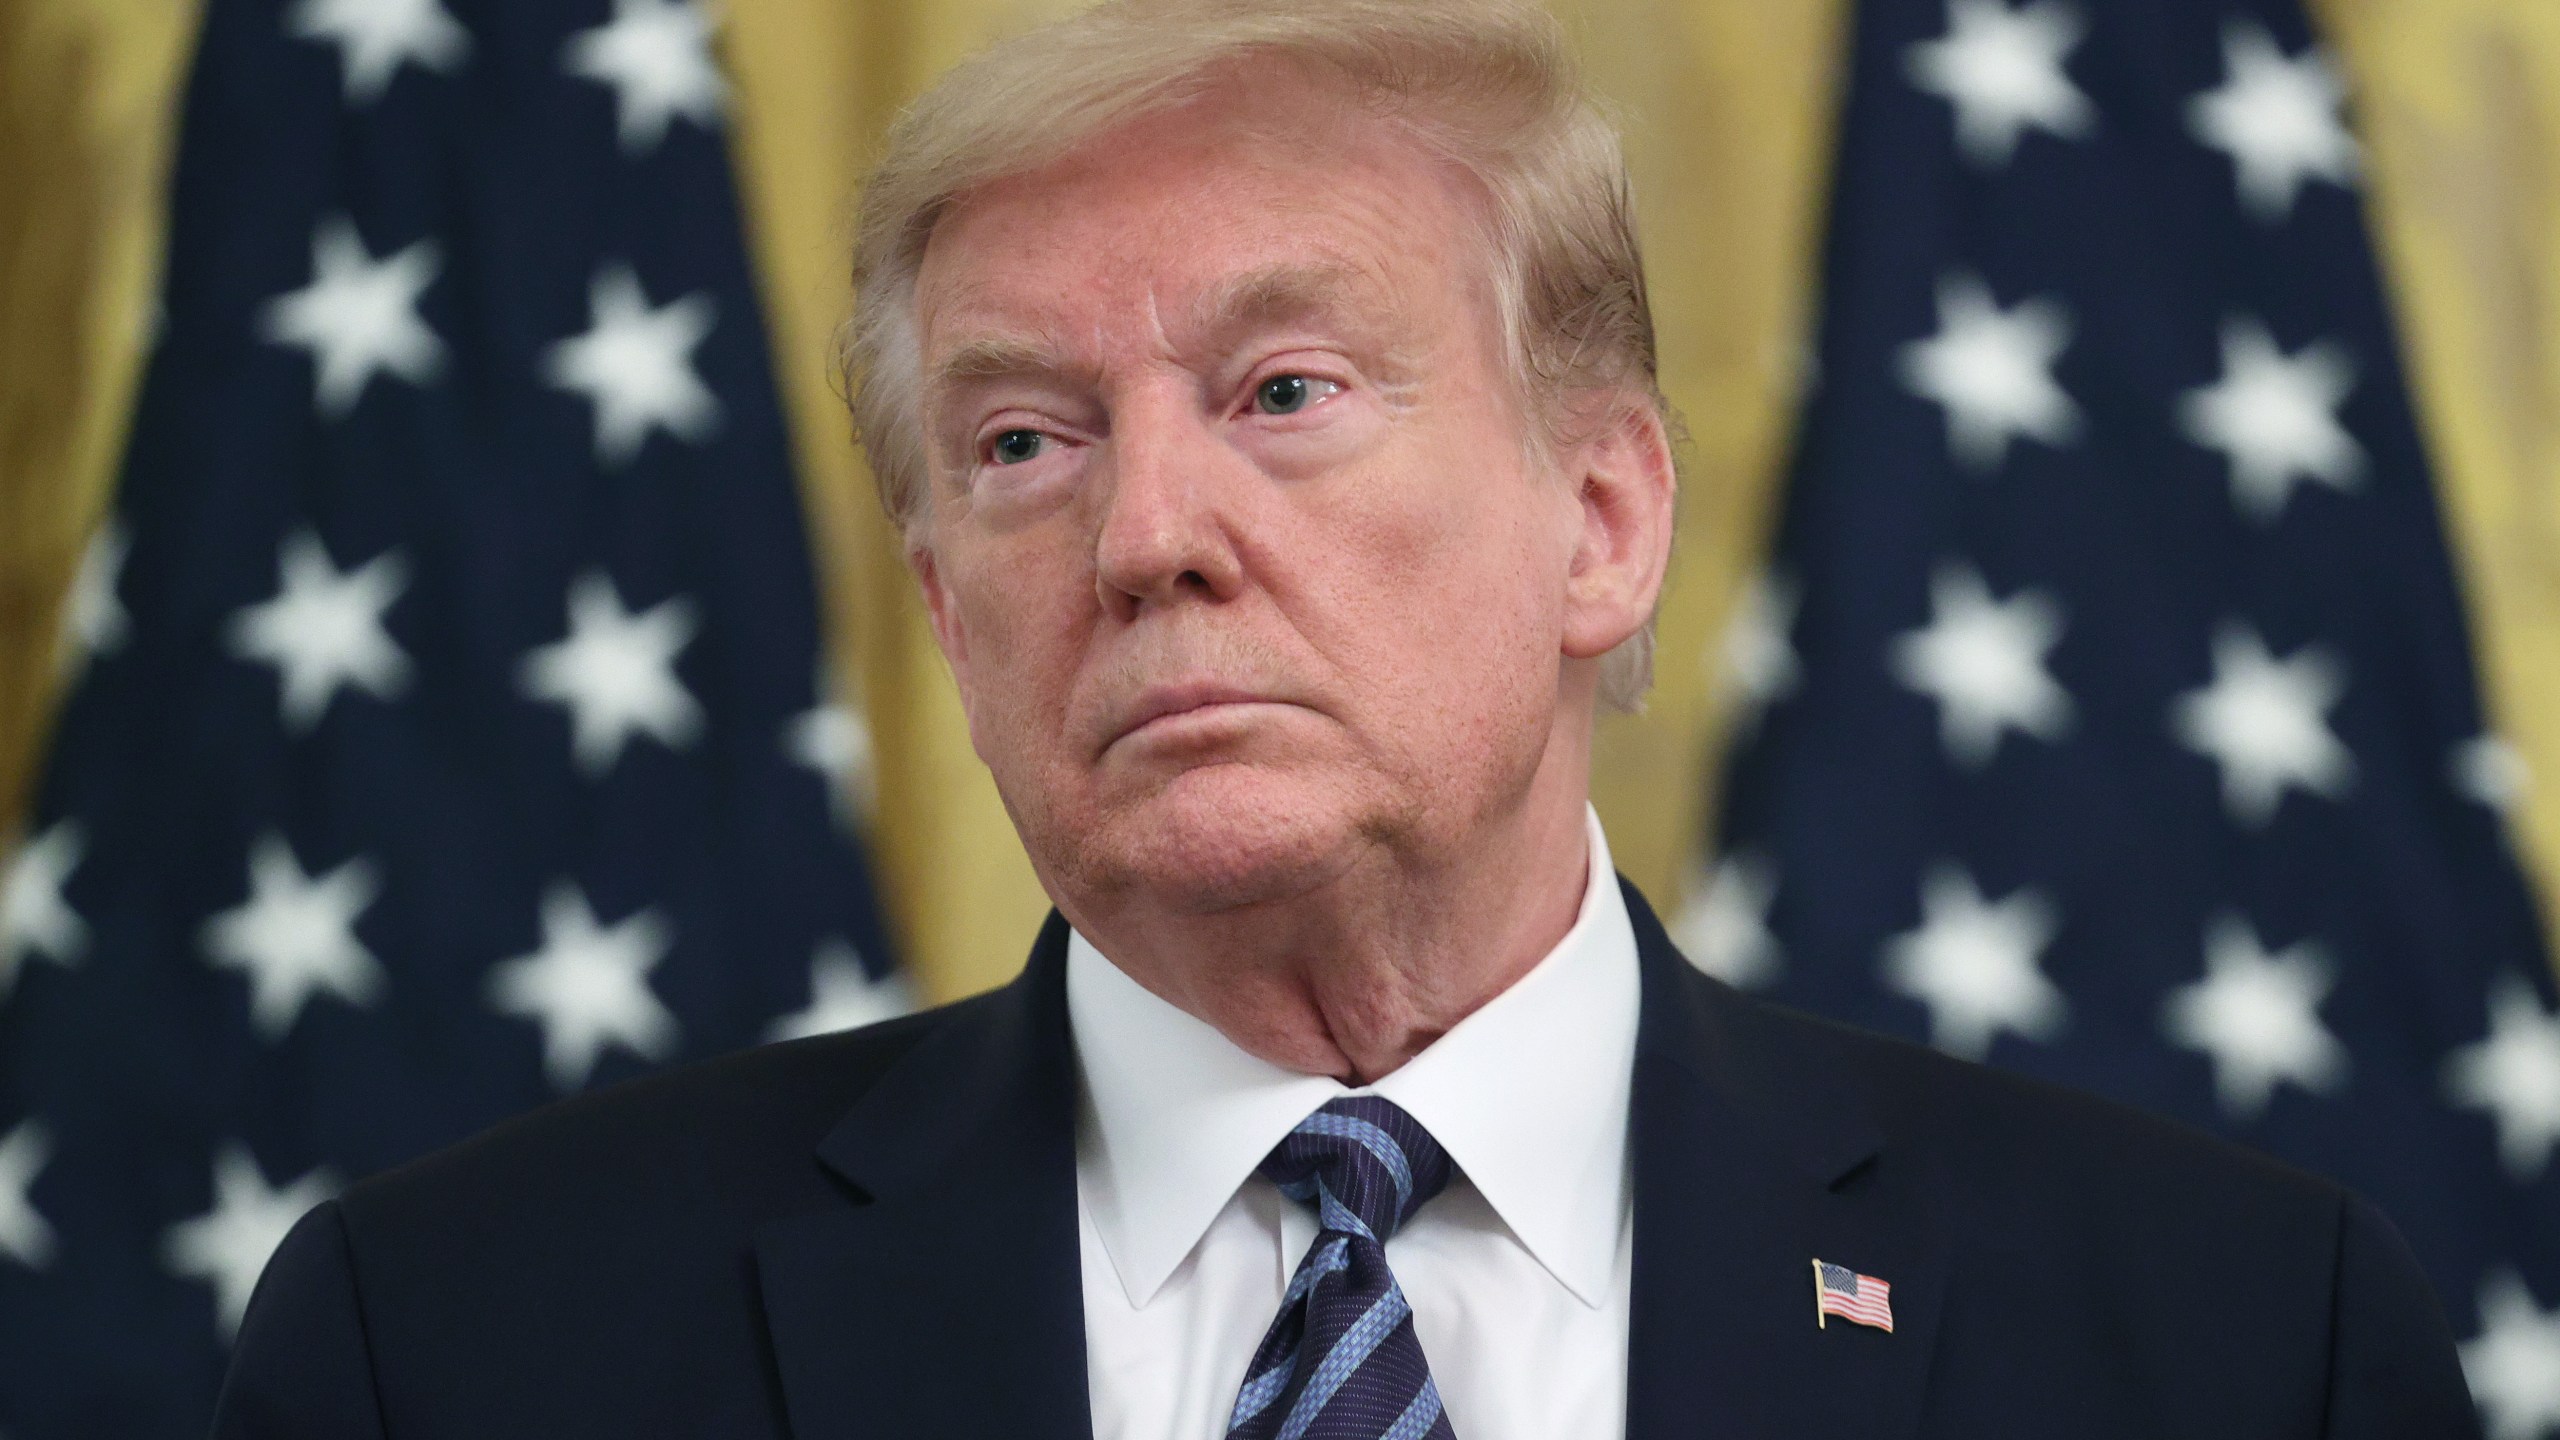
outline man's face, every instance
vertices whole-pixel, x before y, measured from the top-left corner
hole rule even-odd
[[[1492,292],[1466,177],[1345,104],[1295,83],[1261,80],[1112,133],[1055,166],[974,192],[935,228],[919,285],[931,515],[915,564],[984,759],[1054,895],[1089,904],[1145,903],[1194,914],[1289,897],[1367,863],[1429,864],[1523,799],[1557,728],[1581,502],[1573,485],[1536,468],[1525,418],[1503,373]]]

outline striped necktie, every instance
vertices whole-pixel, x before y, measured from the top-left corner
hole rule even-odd
[[[1287,1195],[1318,1210],[1320,1232],[1291,1279],[1280,1310],[1253,1359],[1229,1423],[1232,1440],[1454,1440],[1403,1294],[1388,1266],[1383,1242],[1447,1184],[1453,1169],[1447,1154],[1409,1114],[1381,1097],[1357,1096],[1330,1101],[1299,1124],[1258,1168]]]

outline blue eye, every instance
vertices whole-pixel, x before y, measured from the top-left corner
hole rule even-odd
[[[1286,415],[1303,410],[1313,397],[1312,384],[1307,377],[1299,375],[1280,375],[1262,382],[1255,392],[1256,409],[1261,413],[1271,415]]]
[[[1003,432],[996,436],[990,448],[991,457],[998,466],[1020,464],[1038,455],[1044,444],[1044,437],[1037,430],[1015,429]]]

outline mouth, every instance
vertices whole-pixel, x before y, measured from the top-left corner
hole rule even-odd
[[[1110,743],[1115,745],[1145,734],[1167,732],[1250,706],[1266,706],[1284,703],[1262,694],[1216,682],[1190,682],[1151,688],[1143,692]]]

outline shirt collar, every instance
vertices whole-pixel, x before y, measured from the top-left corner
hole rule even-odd
[[[1068,1003],[1082,1083],[1078,1141],[1080,1187],[1106,1251],[1133,1306],[1150,1301],[1275,1144],[1312,1110],[1343,1094],[1376,1093],[1405,1108],[1438,1140],[1523,1246],[1586,1306],[1608,1301],[1626,1196],[1626,1145],[1639,986],[1635,939],[1597,816],[1586,809],[1589,865],[1576,924],[1537,966],[1374,1087],[1363,1090],[1271,1065],[1130,979],[1077,933],[1068,942]]]

